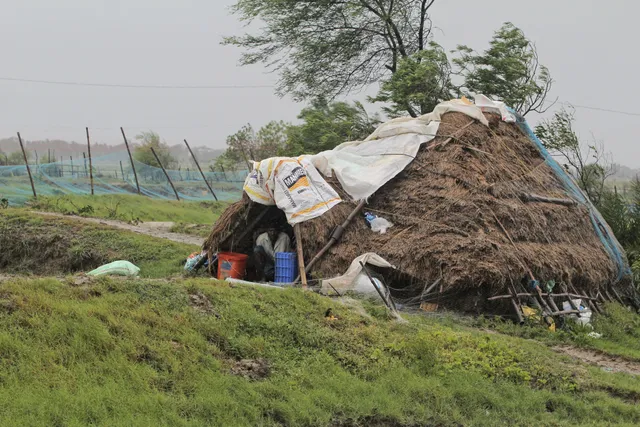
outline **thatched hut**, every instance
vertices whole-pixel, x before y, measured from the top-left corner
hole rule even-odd
[[[593,207],[568,187],[567,177],[558,172],[558,166],[518,124],[503,122],[498,115],[485,114],[491,125],[486,126],[459,112],[444,115],[436,138],[422,148],[406,169],[376,192],[369,200],[365,210],[389,219],[395,225],[385,234],[373,234],[360,214],[350,223],[341,239],[312,269],[312,277],[325,279],[343,274],[358,255],[376,253],[396,267],[386,278],[398,300],[420,298],[425,288],[438,281],[437,296],[466,309],[472,304],[483,310],[488,296],[523,291],[522,285],[533,276],[542,283],[552,281],[589,296],[614,290],[624,296],[632,296],[631,280],[622,250],[604,221]],[[284,214],[276,208],[254,204],[246,197],[231,206],[217,222],[203,247],[213,253],[228,250],[250,253],[253,241],[252,225],[260,214],[256,228],[287,223]],[[327,243],[333,231],[353,210],[357,203],[350,201],[335,178],[327,180],[345,200],[324,215],[301,224],[305,260],[310,260]]]

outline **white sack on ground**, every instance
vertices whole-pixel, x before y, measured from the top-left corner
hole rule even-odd
[[[353,291],[365,294],[370,294],[377,293],[367,276],[362,270],[361,262],[366,265],[369,264],[373,266],[384,268],[396,268],[379,255],[372,253],[367,253],[358,257],[353,261],[345,274],[339,277],[331,279],[323,280],[320,292],[326,294],[334,292],[334,289],[341,293],[349,291]],[[362,276],[366,277],[366,283],[364,278]],[[369,286],[366,285],[368,281]]]

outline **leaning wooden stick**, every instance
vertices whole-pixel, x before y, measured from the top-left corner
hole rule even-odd
[[[87,126],[86,128],[87,144],[88,148],[89,166],[90,185],[91,187],[91,195],[94,195],[94,184],[92,168],[92,162],[91,149],[90,140],[89,129]]]
[[[178,193],[171,179],[160,160],[152,146],[150,148],[152,153],[160,166],[166,177],[170,185],[174,192],[175,196],[177,200],[180,200]]]
[[[298,261],[298,267],[300,272],[300,276],[302,281],[303,289],[307,289],[308,286],[306,273],[305,268],[303,249],[302,240],[302,236],[300,228],[300,223],[294,225],[294,230],[296,241]]]
[[[139,183],[135,166],[134,162],[125,133],[122,127],[121,126],[121,131],[125,144],[130,160],[136,184],[138,194],[141,194]]]
[[[27,170],[31,185],[34,197],[35,198],[37,199],[36,189],[35,188],[28,161],[26,153],[21,137],[20,133],[18,132],[17,134],[21,149],[23,154],[25,165]]]
[[[218,201],[218,199],[211,186],[207,180],[197,160],[186,139],[184,141],[199,171],[205,183],[216,201]]]

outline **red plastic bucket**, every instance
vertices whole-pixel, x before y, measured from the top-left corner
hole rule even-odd
[[[229,277],[237,279],[244,279],[246,271],[246,265],[248,258],[248,256],[244,254],[234,253],[218,253],[218,279],[223,280]]]

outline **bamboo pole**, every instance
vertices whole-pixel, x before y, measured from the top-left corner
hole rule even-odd
[[[324,255],[335,243],[339,241],[343,233],[346,228],[357,214],[362,210],[366,203],[366,200],[362,200],[350,214],[342,224],[335,229],[326,245],[319,251],[309,263],[305,269],[305,273],[309,273],[311,269]]]
[[[126,181],[125,178],[122,162],[121,160],[119,161],[122,177],[123,181]]]
[[[31,173],[26,153],[20,133],[18,132],[17,134],[20,146],[22,151],[25,164],[28,174],[34,197],[35,198],[37,199],[37,196],[35,187]]]
[[[131,153],[127,139],[123,128],[121,126],[121,131],[130,160],[136,184],[136,186],[138,194],[141,194],[139,183],[136,170],[135,167],[134,161]]]
[[[300,228],[300,223],[294,225],[294,230],[296,241],[298,260],[298,265],[303,286],[303,289],[307,289],[308,285],[304,259],[302,240],[302,236]]]
[[[72,179],[73,177],[74,171],[73,160],[72,156],[70,156],[70,160],[71,174]]]
[[[195,163],[195,164],[200,172],[204,181],[209,189],[215,200],[218,201],[218,199],[212,188],[206,178],[201,168],[197,159],[191,149],[186,139],[184,141]]]
[[[180,200],[178,193],[171,179],[153,148],[154,147],[150,147],[152,153],[160,166],[173,190],[177,200]]]

